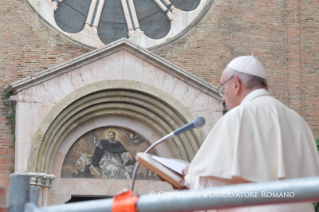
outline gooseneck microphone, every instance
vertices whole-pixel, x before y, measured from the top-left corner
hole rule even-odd
[[[205,119],[202,117],[201,116],[197,116],[193,121],[174,131],[174,135],[176,136],[187,131],[191,130],[195,128],[199,128],[205,125]]]
[[[183,126],[171,133],[165,136],[151,145],[150,147],[146,149],[144,153],[148,153],[149,152],[159,144],[172,138],[172,137],[180,135],[182,133],[186,132],[195,128],[199,128],[205,125],[205,120],[203,117],[199,116],[197,116],[193,121]],[[133,191],[134,187],[135,180],[136,174],[140,164],[137,162],[134,169],[132,176],[131,187],[131,191]]]

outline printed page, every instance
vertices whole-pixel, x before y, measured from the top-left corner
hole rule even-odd
[[[169,159],[155,156],[152,155],[152,158],[163,165],[181,175],[183,175],[182,170],[187,166],[188,162],[184,161],[178,161],[173,159]]]

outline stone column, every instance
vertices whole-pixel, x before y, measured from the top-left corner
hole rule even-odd
[[[40,191],[39,200],[38,202],[40,206],[48,206],[50,203],[49,189],[53,180],[55,179],[55,176],[53,175],[49,175],[45,173],[41,173],[30,172],[26,173],[14,173],[14,175],[29,176],[30,178],[30,183],[29,181],[30,186],[36,186],[40,187]]]
[[[172,20],[173,19],[173,15],[165,5],[159,0],[154,0],[159,7],[165,12],[169,20]]]
[[[134,25],[135,27],[135,31],[137,32],[141,32],[140,27],[137,16],[135,8],[133,1],[134,0],[128,0],[129,5],[131,13],[133,20]]]
[[[92,0],[91,3],[87,18],[85,23],[85,27],[91,27],[92,20],[94,12],[96,6],[97,0]]]
[[[121,0],[122,5],[124,13],[124,14],[126,21],[128,29],[128,33],[130,37],[134,32],[132,21],[130,17],[129,9],[127,4],[126,0]]]
[[[171,10],[173,14],[181,11],[181,10],[176,8],[169,0],[163,0],[165,4],[167,4],[169,9]]]
[[[102,12],[105,1],[106,0],[100,0],[99,3],[96,13],[96,15],[94,21],[93,26],[97,32],[98,24],[99,24]]]

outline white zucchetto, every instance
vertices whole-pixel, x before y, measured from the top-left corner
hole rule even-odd
[[[261,78],[266,79],[266,75],[265,70],[263,66],[258,59],[253,56],[241,56],[232,60],[227,66],[229,68],[236,71],[243,73],[252,75],[257,76]]]

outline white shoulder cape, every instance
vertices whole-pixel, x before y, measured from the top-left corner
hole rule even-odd
[[[265,89],[252,92],[246,97],[239,106],[231,110],[217,122],[207,137],[205,141],[197,153],[190,166],[188,174],[194,176],[212,176],[229,179],[235,176],[237,176],[249,181],[259,182],[275,180],[287,178],[295,178],[315,176],[319,174],[319,164],[318,155],[313,135],[308,125],[301,116],[271,96]]]

